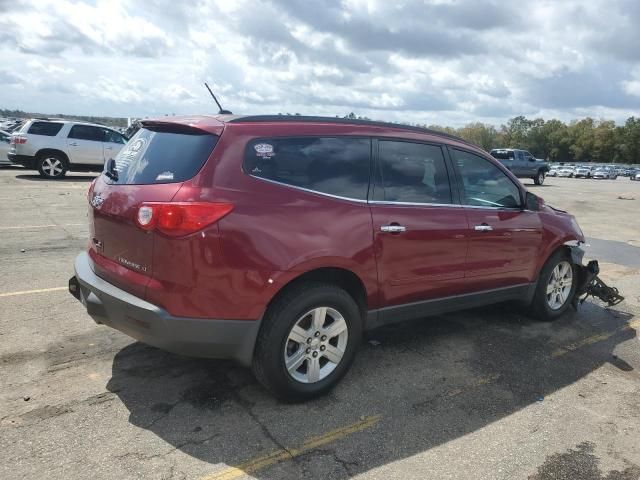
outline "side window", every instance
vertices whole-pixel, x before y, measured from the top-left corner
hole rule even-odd
[[[521,162],[522,161],[526,160],[525,159],[522,151],[518,150],[517,152],[516,150],[516,160]]]
[[[452,153],[462,181],[463,190],[462,203],[468,205],[477,206],[496,207],[519,208],[521,203],[519,187],[500,169],[484,158],[461,150],[451,149]]]
[[[450,186],[442,149],[438,146],[408,142],[388,141],[379,141],[379,151],[380,173],[383,192],[382,196],[376,194],[377,198],[386,201],[413,203],[429,203],[448,204],[452,202]]]
[[[104,133],[105,137],[104,141],[106,142],[113,143],[125,144],[126,142],[123,136],[119,133],[109,129],[104,129]]]
[[[349,198],[362,200],[366,200],[369,184],[371,143],[369,139],[341,137],[300,137],[296,138],[272,138],[251,141],[247,146],[243,166],[244,171],[253,176],[270,180],[323,193]]]
[[[67,137],[77,139],[102,142],[104,137],[103,131],[100,128],[86,125],[74,125],[71,129]]]
[[[56,136],[61,129],[63,125],[62,123],[36,121],[31,124],[27,133],[32,134],[48,136]]]

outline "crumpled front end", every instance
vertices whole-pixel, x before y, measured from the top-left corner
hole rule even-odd
[[[625,299],[619,292],[617,288],[607,285],[598,275],[600,271],[599,265],[597,260],[590,260],[587,265],[583,265],[584,250],[578,246],[570,246],[572,261],[576,267],[578,272],[578,285],[571,305],[576,309],[581,304],[590,296],[598,298],[610,306],[616,305]]]

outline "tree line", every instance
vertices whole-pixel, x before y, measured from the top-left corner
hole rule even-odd
[[[524,116],[516,116],[498,128],[490,124],[476,122],[457,128],[438,125],[416,125],[455,135],[479,146],[488,151],[494,148],[518,148],[527,150],[537,157],[556,162],[583,162],[640,164],[640,117],[629,117],[623,125],[616,125],[614,121],[606,120],[596,120],[590,117],[566,123],[556,119],[546,120],[541,118],[529,119]],[[77,116],[59,114],[55,117],[88,121],[107,125],[126,126],[125,118]],[[0,110],[0,116],[19,117],[27,118],[42,115],[15,110]],[[370,120],[366,117],[361,117],[351,112],[343,118]]]
[[[20,110],[0,109],[0,117],[19,118],[54,118],[75,121],[80,121],[98,124],[108,126],[112,126],[127,127],[127,119],[119,117],[93,116],[58,114],[52,115],[33,112],[27,112]]]
[[[604,120],[596,120],[590,117],[566,123],[556,119],[546,120],[541,118],[529,119],[523,116],[516,116],[498,128],[491,125],[478,122],[468,124],[460,128],[445,127],[438,125],[429,125],[428,128],[456,135],[483,148],[488,151],[494,148],[520,148],[528,151],[538,158],[559,162],[584,162],[640,164],[640,118],[629,117],[623,125],[616,125],[614,121]]]

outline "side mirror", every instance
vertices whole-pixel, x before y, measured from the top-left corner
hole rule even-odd
[[[532,211],[539,211],[541,207],[542,203],[542,199],[531,193],[532,192],[526,192],[524,209]]]
[[[534,162],[537,160],[533,157],[529,157],[528,159],[530,162]]]

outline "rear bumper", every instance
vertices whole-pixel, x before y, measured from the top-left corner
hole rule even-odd
[[[84,304],[88,313],[96,323],[103,324],[118,330],[139,341],[165,350],[180,354],[199,357],[233,359],[247,366],[251,364],[255,342],[261,322],[248,320],[197,319],[171,316],[166,310],[145,301],[107,282],[95,274],[91,268],[88,254],[84,251],[75,259],[75,276],[69,280],[69,292]]]
[[[21,165],[27,168],[34,169],[36,168],[36,158],[32,156],[15,154],[11,153],[8,153],[7,156],[10,161],[16,164]]]

